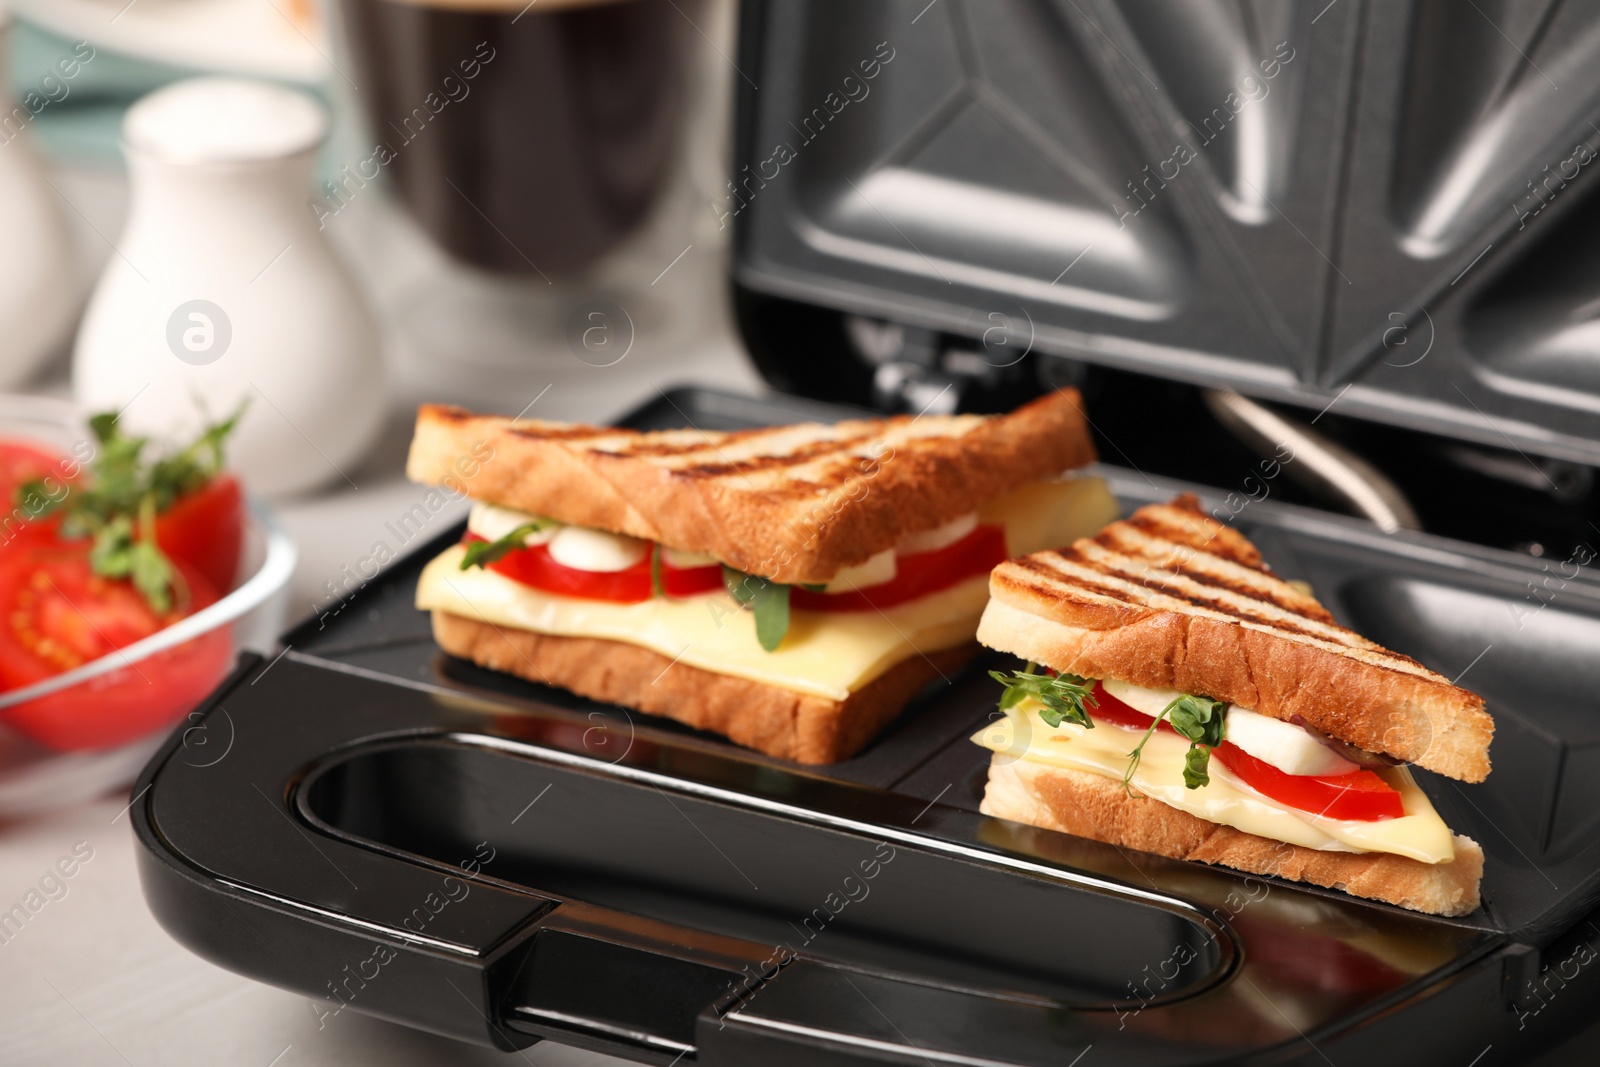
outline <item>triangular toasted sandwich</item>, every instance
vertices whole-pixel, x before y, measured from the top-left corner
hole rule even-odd
[[[987,573],[1001,559],[1090,532],[1115,515],[1115,503],[1100,479],[1064,476],[1095,459],[1077,394],[1068,389],[999,416],[925,415],[724,432],[693,429],[649,432],[480,415],[432,404],[420,409],[408,465],[410,478],[465,493],[474,500],[465,540],[430,563],[419,581],[417,606],[432,612],[436,639],[446,651],[489,667],[720,733],[771,755],[811,763],[840,760],[860,749],[929,681],[957,669],[977,649],[973,638],[987,595]]]
[[[983,812],[1157,854],[1285,877],[1436,914],[1463,915],[1478,906],[1483,853],[1475,841],[1451,834],[1404,766],[1409,763],[1471,783],[1487,776],[1493,724],[1480,697],[1339,625],[1309,592],[1274,575],[1245,536],[1204,514],[1195,497],[1186,493],[1168,504],[1146,506],[1072,546],[1010,560],[994,569],[978,640],[1031,661],[1028,670],[996,677],[1005,683],[1001,718],[973,738],[993,751]]]

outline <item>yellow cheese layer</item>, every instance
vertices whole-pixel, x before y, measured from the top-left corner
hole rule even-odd
[[[953,647],[971,639],[987,595],[987,576],[972,578],[943,591],[882,612],[842,613],[792,612],[789,630],[778,649],[767,653],[756,640],[753,612],[741,610],[725,591],[684,598],[655,597],[639,603],[621,604],[546,593],[482,568],[458,569],[465,548],[455,545],[428,564],[418,583],[417,608],[443,611],[503,626],[561,636],[597,638],[636,644],[687,665],[838,701],[908,656]]]
[[[1262,837],[1320,850],[1393,853],[1428,863],[1450,862],[1454,857],[1453,836],[1404,767],[1377,772],[1401,794],[1404,816],[1380,821],[1358,821],[1323,818],[1283,805],[1252,790],[1215,759],[1210,762],[1210,784],[1190,791],[1181,776],[1189,741],[1159,730],[1149,738],[1132,781],[1134,792],[1207,820]],[[972,741],[1001,755],[1121,780],[1143,731],[1101,722],[1091,730],[1067,722],[1057,729],[1049,726],[1037,715],[1041,705],[1030,697],[973,736]]]
[[[833,700],[842,700],[904,659],[957,646],[973,639],[987,596],[988,575],[975,576],[937,593],[882,611],[827,613],[793,610],[788,632],[779,648],[769,653],[756,640],[753,616],[723,591],[685,598],[656,597],[633,605],[560,596],[535,589],[483,568],[459,569],[464,548],[458,544],[430,562],[419,579],[415,606],[544,634],[614,640],[641,646],[690,666]],[[1026,487],[981,509],[981,521],[1006,525],[1008,552],[1017,555],[1059,545],[1090,534],[1117,516],[1116,502],[1100,478],[1073,478]]]

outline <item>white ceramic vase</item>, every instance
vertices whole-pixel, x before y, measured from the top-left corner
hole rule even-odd
[[[246,401],[246,414],[227,450],[230,462],[256,492],[281,495],[346,481],[380,430],[388,399],[376,330],[359,290],[320,233],[308,205],[315,151],[327,129],[322,107],[304,94],[264,83],[228,78],[195,78],[166,87],[134,104],[123,123],[123,143],[133,189],[129,220],[86,311],[74,354],[74,393],[90,410],[119,409],[129,430],[174,440]]]
[[[42,107],[40,95],[26,102],[14,99],[8,89],[4,62],[10,25],[8,14],[0,7],[0,388],[12,387],[28,379],[50,356],[64,347],[82,296],[77,266],[60,197],[50,185],[32,143],[33,106]]]

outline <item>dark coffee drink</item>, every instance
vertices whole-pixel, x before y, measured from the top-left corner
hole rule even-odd
[[[533,3],[520,10],[489,1],[436,0],[430,4],[375,0],[340,0],[350,77],[369,123],[373,154],[349,170],[363,181],[387,171],[403,203],[440,245],[462,261],[498,271],[556,276],[578,272],[613,247],[644,219],[672,164],[684,105],[685,31],[698,6],[690,0],[626,0],[598,3]]]

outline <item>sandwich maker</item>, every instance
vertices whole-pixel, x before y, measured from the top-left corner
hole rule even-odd
[[[735,227],[734,302],[753,359],[780,392],[755,398],[684,386],[623,417],[624,426],[723,429],[882,410],[996,410],[1060,381],[1084,389],[1110,485],[1126,510],[1189,489],[1254,540],[1277,572],[1310,585],[1340,621],[1485,695],[1497,724],[1491,777],[1475,786],[1417,773],[1448,825],[1484,845],[1483,907],[1462,919],[1427,916],[1313,887],[1147,855],[980,815],[987,751],[968,740],[994,719],[996,656],[930,686],[880,739],[850,761],[810,768],[443,656],[411,601],[419,570],[460,528],[416,550],[325,616],[288,633],[278,659],[249,657],[144,769],[132,811],[148,904],[175,938],[213,962],[325,1003],[511,1051],[546,1038],[652,1064],[1522,1063],[1580,1032],[1600,983],[1600,602],[1590,465],[1600,460],[1600,333],[1592,328],[1600,206],[1581,146],[1600,145],[1600,13],[1554,4],[1158,2],[787,2],[742,7],[735,172],[719,216]],[[1376,521],[1303,506],[1330,502]]]

